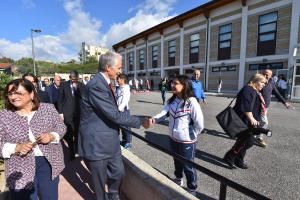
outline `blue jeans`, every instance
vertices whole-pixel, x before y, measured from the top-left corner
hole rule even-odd
[[[124,129],[122,128],[121,127],[122,137],[122,143],[130,143],[132,142],[132,138],[131,129],[130,127],[125,127],[124,125]],[[130,110],[126,110],[123,112],[128,112],[129,116],[130,114]]]
[[[192,190],[196,190],[197,186],[197,175],[196,171],[191,164],[186,163],[182,163],[182,162],[174,158],[174,163],[175,169],[174,174],[177,178],[181,178],[183,177],[183,173],[184,171],[187,181],[187,187]],[[182,143],[177,142],[171,139],[170,138],[171,147],[172,151],[191,161],[194,161],[194,159],[196,148],[196,143],[197,142],[188,144]]]
[[[11,200],[36,200],[40,199],[53,200],[57,200],[58,198],[58,188],[59,176],[58,176],[53,180],[52,181],[51,172],[51,167],[49,163],[44,156],[36,156],[35,159],[36,167],[34,183],[34,188],[32,189],[10,189],[10,192]]]
[[[164,90],[162,91],[161,92],[163,103],[164,105],[165,103],[166,95],[166,91]]]

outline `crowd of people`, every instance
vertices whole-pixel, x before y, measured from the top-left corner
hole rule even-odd
[[[57,75],[52,80],[46,79],[42,82],[39,78],[30,73],[23,74],[22,78],[16,79],[7,84],[5,91],[5,109],[0,112],[0,154],[5,160],[7,185],[11,192],[12,199],[58,199],[58,189],[59,175],[64,167],[64,158],[61,141],[63,138],[70,151],[70,161],[79,156],[83,158],[91,173],[96,199],[101,200],[118,200],[120,186],[124,172],[120,146],[130,150],[132,143],[131,128],[150,128],[169,116],[169,124],[170,146],[174,152],[189,160],[194,160],[198,135],[204,130],[204,117],[200,106],[207,103],[200,78],[200,70],[195,69],[191,79],[184,75],[177,76],[170,82],[164,77],[158,86],[161,92],[163,107],[161,112],[152,117],[138,117],[130,114],[129,103],[132,89],[138,90],[151,89],[151,83],[147,80],[128,80],[127,76],[121,73],[122,63],[122,57],[115,52],[109,51],[99,57],[99,72],[92,77],[80,81],[78,71],[70,71],[68,81],[62,82],[61,77]],[[290,106],[278,91],[271,70],[266,70],[261,74],[256,74],[250,80],[238,93],[234,109],[248,127],[258,126],[266,128],[268,125],[267,112],[270,104],[272,93],[289,109]],[[245,161],[246,152],[254,143],[256,139],[261,146],[267,146],[261,134],[256,137],[250,130],[238,134],[235,145],[224,155],[224,161],[233,168],[237,167],[247,169]],[[183,172],[187,180],[187,190],[195,196],[197,187],[197,174],[192,165],[180,162],[174,157],[174,182],[183,187]],[[169,87],[172,91],[172,96],[167,101],[166,92]],[[119,135],[121,129],[122,135],[120,142]]]

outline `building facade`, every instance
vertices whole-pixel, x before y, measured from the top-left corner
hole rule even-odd
[[[100,46],[98,46],[88,45],[84,42],[83,41],[81,49],[79,53],[79,60],[83,63],[87,62],[89,58],[93,56],[98,60],[99,60],[100,55],[108,51],[108,49]]]
[[[300,0],[213,0],[149,29],[131,37],[114,45],[113,48],[123,56],[123,69],[129,76],[150,78],[157,84],[162,77],[166,76],[171,77],[180,74],[190,75],[195,68],[202,70],[202,80],[207,91],[217,91],[220,79],[222,82],[222,92],[236,92],[247,82],[251,75],[265,69],[272,69],[274,73],[288,75],[294,65],[293,53],[294,49],[300,41],[299,26]]]
[[[13,74],[12,71],[13,64],[9,63],[0,63],[0,73],[5,73],[9,75],[12,75]]]

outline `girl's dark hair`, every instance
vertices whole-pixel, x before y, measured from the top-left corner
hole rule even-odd
[[[194,93],[192,87],[192,83],[190,79],[187,76],[183,75],[179,75],[173,80],[173,84],[176,80],[180,81],[178,82],[183,85],[183,89],[181,93],[181,97],[184,101],[183,106],[184,107],[187,100],[189,103],[189,98],[192,97],[194,97]],[[171,98],[168,100],[168,104],[171,104],[176,98],[177,97],[176,94],[173,94]]]
[[[33,84],[29,81],[25,79],[21,78],[10,81],[7,85],[6,85],[4,93],[5,97],[5,108],[8,110],[14,111],[19,110],[12,104],[11,104],[8,98],[8,94],[16,91],[20,85],[21,86],[25,88],[24,89],[29,93],[32,93],[33,91],[33,100],[32,100],[34,107],[33,105],[32,111],[37,110],[40,104],[40,100],[37,93],[35,88]],[[12,87],[9,91],[9,87],[12,86]]]

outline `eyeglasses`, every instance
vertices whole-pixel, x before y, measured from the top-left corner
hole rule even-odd
[[[7,97],[12,97],[14,95],[18,97],[21,97],[25,95],[27,93],[15,92],[11,92],[7,94]]]

